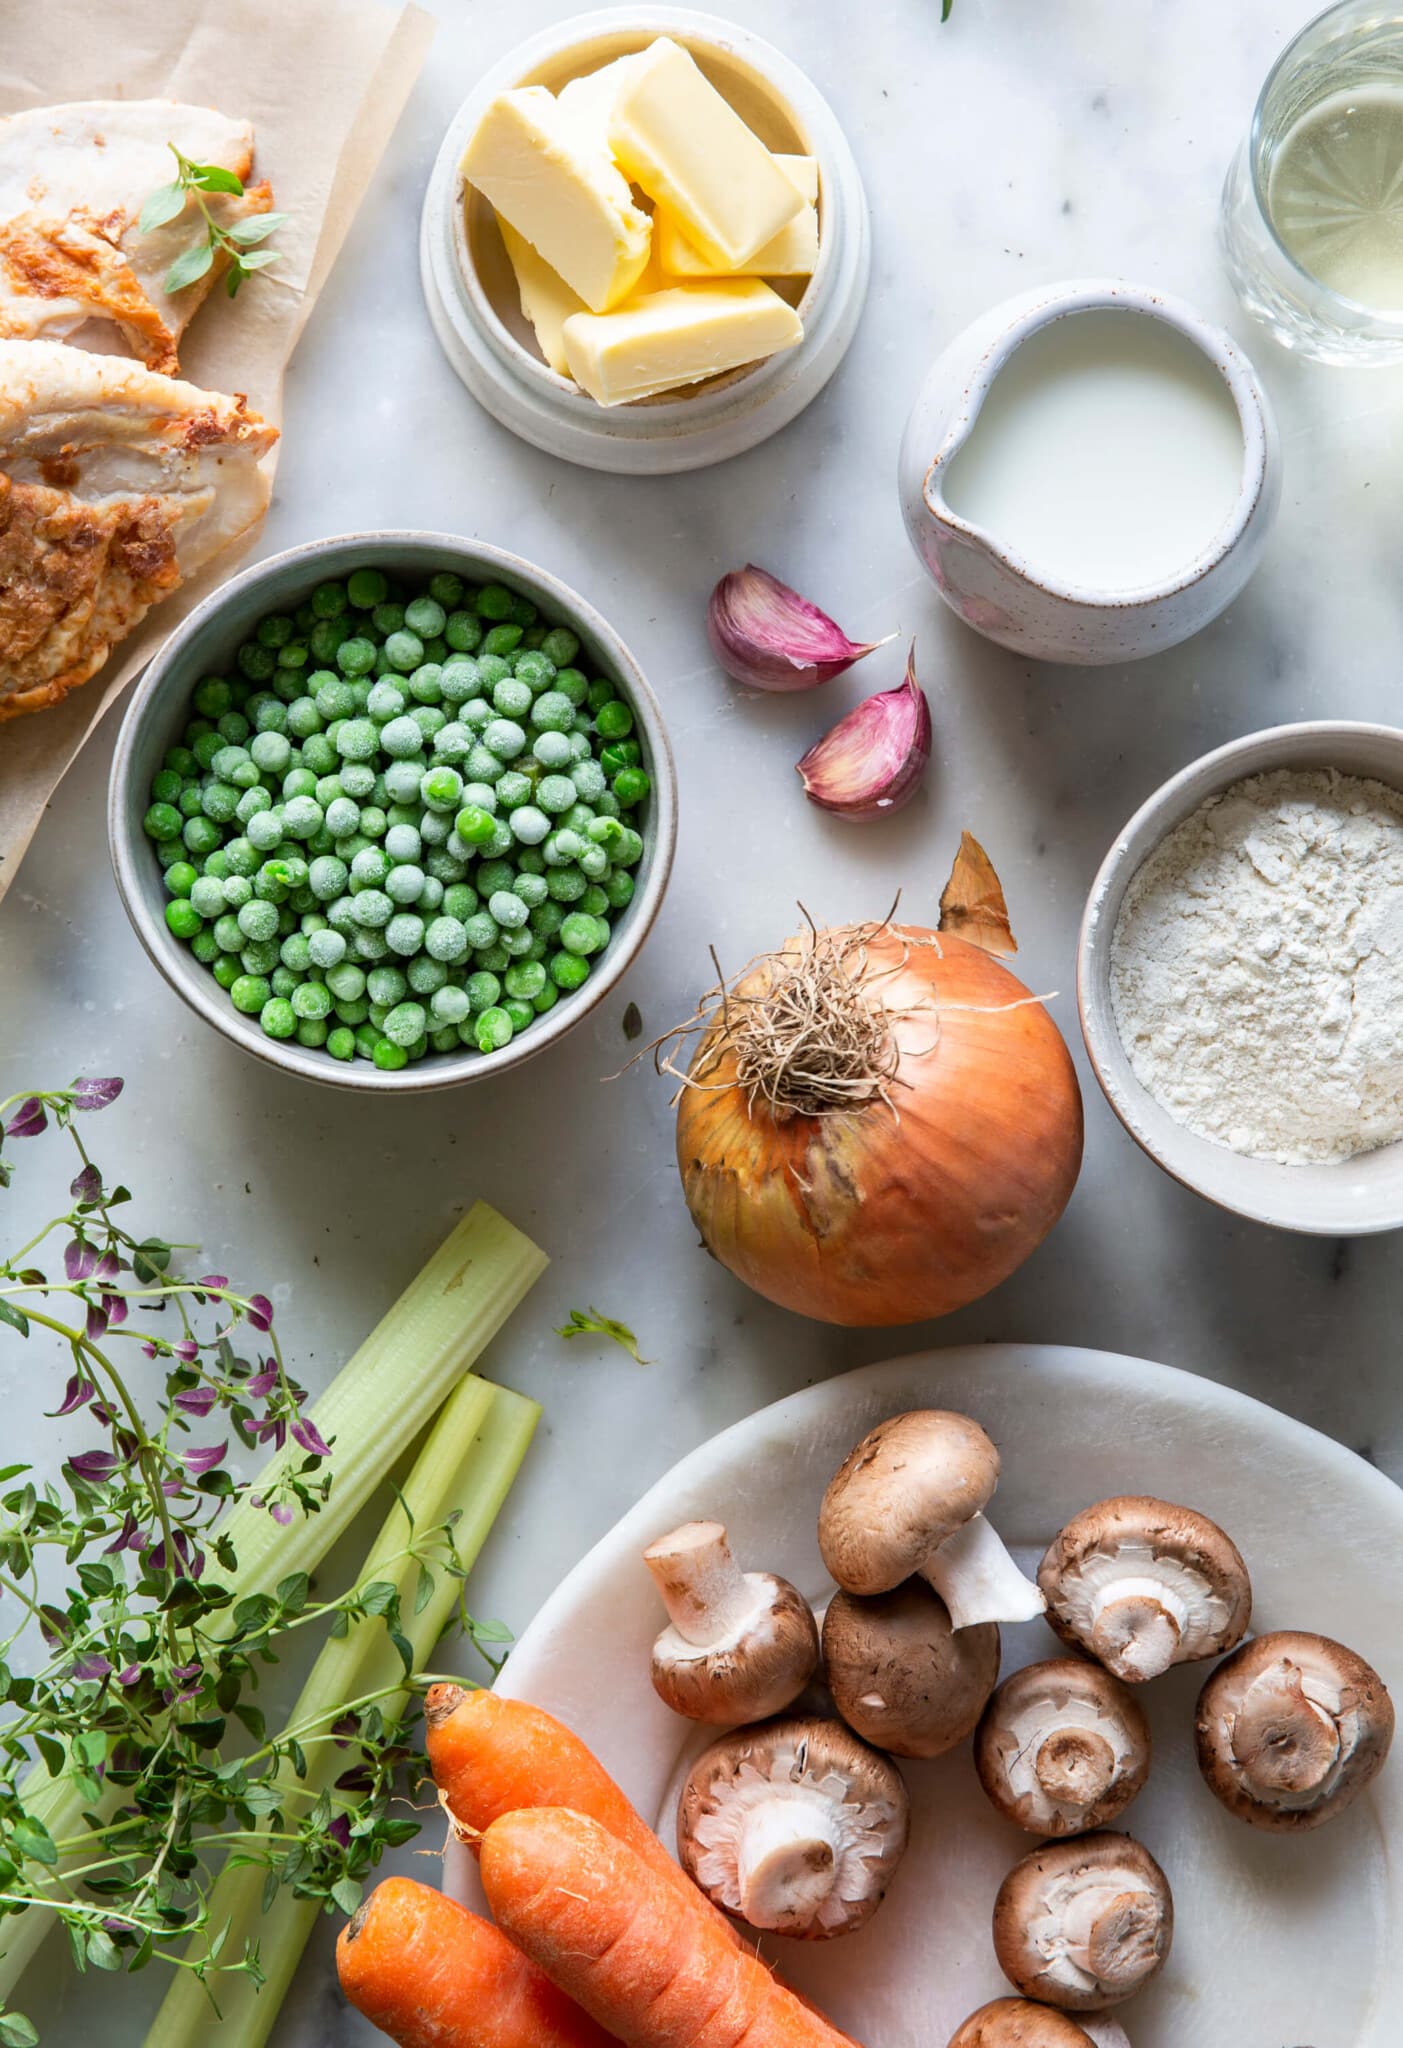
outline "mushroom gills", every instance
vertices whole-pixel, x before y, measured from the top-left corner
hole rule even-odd
[[[994,1908],[993,1935],[998,1964],[1024,1996],[1079,2013],[1118,2004],[1142,1988],[1161,1968],[1169,1952],[1173,1930],[1173,1900],[1162,1870],[1144,1847],[1128,1835],[1103,1831],[1064,1841],[1050,1841],[1021,1860],[1004,1879]]]
[[[922,1574],[945,1601],[956,1631],[990,1621],[1015,1623],[1036,1619],[1046,1609],[1047,1601],[1038,1586],[1023,1573],[985,1516],[977,1512],[935,1550],[922,1567]]]
[[[1157,1554],[1148,1543],[1133,1542],[1090,1554],[1065,1572],[1053,1602],[1055,1612],[1081,1644],[1119,1677],[1138,1684],[1160,1675],[1178,1661],[1191,1661],[1210,1654],[1228,1625],[1228,1606],[1203,1576],[1178,1559]]]
[[[692,1767],[681,1793],[677,1844],[683,1867],[710,1899],[757,1929],[807,1938],[826,1938],[853,1930],[874,1912],[906,1847],[909,1812],[904,1783],[891,1761],[861,1742],[836,1720],[789,1718],[735,1731],[714,1744]]]

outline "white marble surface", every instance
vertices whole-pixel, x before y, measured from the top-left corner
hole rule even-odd
[[[1008,1338],[1084,1343],[1172,1362],[1251,1391],[1403,1474],[1403,1405],[1395,1391],[1403,1274],[1395,1238],[1340,1244],[1275,1235],[1229,1220],[1170,1183],[1124,1137],[1085,1070],[1088,1155],[1072,1208],[1045,1248],[996,1295],[933,1329],[855,1334],[811,1325],[760,1303],[700,1253],[675,1182],[666,1089],[643,1070],[605,1086],[625,1051],[620,1016],[631,998],[652,1030],[686,1014],[707,973],[708,941],[733,965],[786,932],[797,897],[828,920],[880,914],[899,886],[912,915],[932,910],[963,825],[976,829],[1000,867],[1022,946],[1021,971],[1076,1041],[1071,952],[1080,906],[1101,854],[1130,810],[1174,768],[1232,734],[1321,713],[1398,721],[1400,377],[1296,365],[1239,317],[1212,242],[1218,185],[1264,72],[1305,9],[1281,0],[960,0],[943,30],[937,1],[746,0],[745,21],[804,61],[851,133],[873,205],[876,258],[868,312],[847,365],[804,419],[751,456],[702,474],[643,482],[574,471],[519,445],[474,408],[437,354],[418,293],[415,244],[419,197],[444,124],[479,68],[524,33],[571,11],[558,0],[443,5],[430,63],[293,367],[269,547],[360,525],[441,526],[491,538],[541,561],[593,596],[635,648],[661,696],[681,761],[682,827],[675,878],[659,929],[606,1013],[541,1062],[493,1087],[390,1110],[285,1082],[200,1030],[148,966],[124,922],[108,871],[102,813],[109,737],[93,745],[61,791],[0,917],[0,1092],[92,1071],[125,1074],[129,1092],[100,1128],[151,1224],[202,1239],[212,1263],[269,1287],[300,1375],[320,1385],[471,1198],[484,1195],[539,1239],[555,1263],[485,1368],[546,1403],[538,1446],[473,1585],[474,1605],[521,1627],[567,1567],[675,1457],[745,1412],[810,1381],[923,1342]],[[1182,650],[1122,671],[1037,670],[971,636],[941,607],[903,538],[892,475],[903,416],[930,356],[960,324],[1015,288],[1086,272],[1117,272],[1182,292],[1247,340],[1280,411],[1288,468],[1283,515],[1263,569],[1230,615]],[[899,673],[895,649],[811,700],[746,700],[713,669],[702,630],[705,595],[718,573],[753,555],[802,585],[856,633],[915,635],[935,717],[936,755],[924,796],[899,819],[853,830],[806,807],[789,765],[840,708]],[[321,1938],[274,2038],[280,2048],[370,2039],[339,2007]],[[76,2041],[98,2013],[110,2048],[140,2041],[148,1979],[69,1990],[48,2040]],[[32,1361],[4,1337],[6,1450],[53,1443]],[[556,1339],[552,1327],[587,1302],[632,1321],[654,1365]],[[38,1155],[6,1205],[38,1210]]]

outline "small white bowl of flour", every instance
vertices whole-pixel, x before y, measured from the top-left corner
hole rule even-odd
[[[1129,821],[1102,865],[1088,901],[1078,952],[1078,997],[1088,1053],[1107,1099],[1132,1136],[1169,1174],[1230,1211],[1284,1228],[1335,1236],[1403,1227],[1403,730],[1323,721],[1253,734],[1205,756],[1165,784]]]

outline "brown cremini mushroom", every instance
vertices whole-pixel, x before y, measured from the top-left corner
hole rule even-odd
[[[678,1821],[678,1852],[683,1868],[714,1903],[756,1928],[805,1939],[826,1939],[854,1931],[875,1913],[906,1847],[909,1815],[906,1788],[897,1768],[834,1720],[787,1718],[735,1731],[716,1742],[694,1763],[682,1790]]]
[[[825,1613],[822,1634],[823,1671],[838,1714],[865,1740],[898,1756],[929,1759],[951,1749],[973,1730],[998,1678],[1001,1650],[998,1627],[987,1623],[956,1632],[944,1603],[921,1579],[912,1579],[889,1593],[865,1600],[839,1591]]]
[[[937,1410],[908,1412],[879,1424],[850,1452],[826,1490],[819,1517],[819,1544],[827,1568],[842,1589],[865,1598],[888,1592],[913,1575],[926,1579],[944,1601],[956,1630],[990,1622],[1031,1620],[1043,1611],[1044,1596],[1018,1568],[983,1513],[998,1484],[1000,1454],[982,1427],[965,1415]]]
[[[1280,1630],[1244,1644],[1207,1678],[1195,1712],[1198,1762],[1208,1786],[1231,1813],[1255,1827],[1274,1832],[1298,1832],[1316,1828],[1346,1809],[1371,1782],[1387,1758],[1394,1730],[1394,1708],[1382,1679],[1368,1663],[1338,1642],[1316,1634]]]
[[[1243,1558],[1221,1528],[1197,1511],[1143,1495],[1102,1500],[1071,1518],[1051,1544],[1038,1571],[1050,1625],[1068,1643],[1083,1649],[1126,1683],[1143,1683],[1177,1664],[1211,1657],[1234,1646],[1243,1636],[1251,1616],[1251,1585]]]
[[[1172,1940],[1173,1906],[1167,1879],[1149,1852],[1126,1834],[1103,1832],[1043,1845],[1016,1864],[1001,1885],[994,1908],[993,1939],[999,1966],[1024,1996],[1072,2011],[1096,2011],[1118,2003],[1143,1988],[1164,1965]]]
[[[741,1571],[731,1552],[724,1527],[716,1522],[693,1522],[652,1543],[643,1556],[669,1614],[670,1624],[654,1642],[651,1681],[662,1700],[677,1713],[715,1726],[735,1726],[779,1713],[798,1696],[816,1669],[819,1651],[817,1626],[808,1604],[789,1582],[770,1573]]]
[[[1091,2018],[1085,2024],[1052,2007],[1022,1998],[1001,1998],[982,2007],[965,2020],[948,2043],[948,2048],[1130,2048],[1126,2036],[1114,2018]]]
[[[1029,1832],[1063,1838],[1105,1826],[1120,1815],[1143,1787],[1150,1767],[1151,1741],[1147,1719],[1134,1696],[1102,1667],[1077,1659],[1054,1659],[1028,1666],[1008,1677],[988,1702],[976,1732],[973,1757],[985,1792],[1002,1814]]]

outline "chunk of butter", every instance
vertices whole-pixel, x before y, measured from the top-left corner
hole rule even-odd
[[[701,72],[687,50],[663,36],[626,63],[609,112],[608,143],[622,171],[656,203],[673,215],[706,257],[729,272],[739,269],[778,234],[804,203],[798,190],[755,134]]]
[[[492,100],[463,156],[462,174],[589,308],[601,313],[622,300],[635,285],[649,257],[652,223],[634,203],[624,178],[602,149],[594,148],[545,87],[527,87],[504,92]]]
[[[803,326],[792,308],[763,281],[744,278],[676,286],[637,299],[616,311],[600,315],[581,313],[567,318],[562,329],[566,356],[574,380],[601,405],[614,406],[689,384],[760,359],[800,342]]]
[[[562,329],[565,319],[575,313],[588,311],[584,302],[505,219],[499,218],[500,232],[516,278],[522,313],[533,329],[540,351],[549,367],[563,377],[570,374],[564,348]]]
[[[818,252],[818,163],[814,157],[776,154],[774,158],[807,202],[798,214],[734,274],[721,271],[689,240],[678,222],[661,207],[654,214],[654,246],[664,273],[681,278],[735,274],[768,277],[807,276],[815,269]]]
[[[603,149],[609,150],[608,134],[613,105],[629,68],[636,60],[637,52],[613,60],[593,72],[574,78],[561,87],[557,96],[562,113],[567,115]]]

